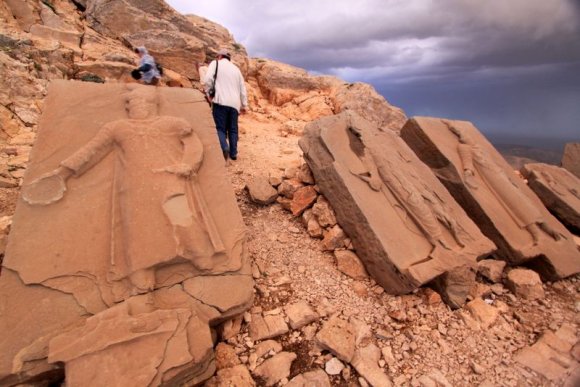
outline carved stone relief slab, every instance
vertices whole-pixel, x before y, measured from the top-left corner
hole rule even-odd
[[[513,264],[526,263],[540,271],[546,278],[553,279],[566,277],[580,271],[580,255],[570,233],[546,209],[538,198],[523,181],[516,176],[511,168],[498,152],[470,122],[445,120],[425,117],[415,117],[407,122],[400,135],[415,152],[433,171],[486,235],[496,243],[500,257]]]
[[[459,266],[473,264],[477,258],[491,253],[494,249],[493,243],[484,236],[431,172],[396,134],[382,130],[353,113],[345,112],[338,115],[321,119],[309,125],[304,136],[300,141],[300,146],[322,192],[335,210],[340,224],[352,240],[357,253],[374,279],[389,292],[398,294],[408,292],[447,271]]]
[[[32,361],[64,362],[67,369],[67,385],[83,385],[91,370],[112,361],[123,353],[140,353],[127,364],[119,363],[97,379],[104,385],[120,385],[133,378],[129,372],[123,380],[117,373],[128,367],[154,385],[167,381],[200,380],[212,368],[213,356],[209,327],[243,311],[251,305],[253,284],[245,251],[245,228],[231,186],[228,181],[211,114],[201,94],[190,89],[160,88],[135,85],[56,81],[51,84],[36,143],[32,152],[9,238],[0,285],[0,303],[16,287],[36,289],[36,293],[22,289],[24,305],[60,300],[62,309],[55,305],[53,311],[63,323],[48,332],[45,327],[31,328],[26,337],[9,338],[6,345],[13,350],[0,354],[0,383],[13,372],[23,372]],[[188,293],[183,288],[183,282],[196,278],[217,291],[225,287],[239,296],[224,308],[213,307],[210,301],[220,294]],[[21,317],[1,308],[0,330],[7,333]],[[20,370],[13,367],[14,359],[31,348],[40,353],[22,360]],[[198,334],[209,339],[187,345]],[[43,311],[32,308],[30,318]],[[178,335],[186,342],[173,345]],[[149,361],[141,353],[148,348]]]

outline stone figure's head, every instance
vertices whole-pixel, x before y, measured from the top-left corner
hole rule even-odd
[[[454,125],[450,121],[446,120],[442,120],[444,124],[448,127],[449,130],[457,136],[460,142],[465,144],[472,145],[474,142],[471,136],[464,129]]]
[[[135,87],[130,86],[128,92],[124,94],[125,100],[125,105],[129,118],[134,119],[146,119],[158,115],[158,102],[157,88],[138,85]]]

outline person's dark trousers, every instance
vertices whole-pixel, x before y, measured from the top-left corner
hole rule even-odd
[[[238,125],[238,111],[234,108],[213,103],[212,112],[221,148],[226,158],[228,156],[233,159],[237,158]]]

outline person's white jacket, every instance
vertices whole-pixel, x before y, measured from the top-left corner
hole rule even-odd
[[[220,59],[215,84],[215,96],[213,99],[213,103],[234,108],[239,112],[241,107],[247,108],[247,93],[243,77],[238,67],[225,58]],[[202,80],[206,94],[214,85],[214,76],[216,69],[217,60],[213,60],[209,65]]]

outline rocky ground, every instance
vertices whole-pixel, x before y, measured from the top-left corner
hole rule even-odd
[[[321,240],[311,238],[299,217],[295,218],[278,204],[264,206],[253,203],[245,187],[248,181],[258,175],[283,177],[287,168],[302,164],[297,135],[281,136],[276,124],[263,123],[261,117],[254,113],[241,118],[240,153],[238,161],[229,161],[227,166],[248,230],[250,254],[255,263],[256,295],[253,309],[245,315],[238,332],[236,328],[217,353],[230,353],[234,360],[218,363],[218,368],[226,368],[240,361],[248,367],[259,385],[284,384],[297,375],[318,369],[327,372],[332,385],[343,386],[367,385],[353,365],[335,357],[333,351],[322,349],[318,333],[333,316],[352,322],[358,346],[374,343],[379,349],[378,370],[387,374],[395,385],[429,386],[442,385],[466,386],[471,385],[493,386],[560,385],[573,383],[571,379],[546,377],[516,360],[521,350],[538,342],[544,333],[571,330],[575,335],[580,319],[580,277],[576,276],[556,283],[543,284],[545,297],[532,301],[514,295],[500,282],[495,284],[480,276],[473,298],[484,299],[483,306],[473,303],[460,310],[452,310],[442,302],[438,295],[426,288],[405,296],[388,295],[370,279],[355,280],[339,271],[333,253],[321,251]],[[310,318],[312,322],[298,329],[281,328],[271,334],[278,347],[266,340],[256,340],[251,330],[256,317],[278,317],[287,323],[292,321],[287,306],[306,301],[315,312]],[[566,366],[568,372],[577,365],[573,360],[561,358],[560,363]],[[278,374],[270,379],[258,376],[268,372]],[[278,353],[293,353],[297,357],[286,355],[284,362]],[[281,361],[265,361],[265,357]]]

